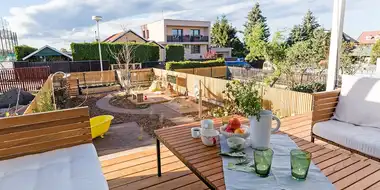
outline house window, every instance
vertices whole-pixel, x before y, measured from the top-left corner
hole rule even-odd
[[[146,38],[145,31],[144,29],[143,32],[143,38]]]
[[[191,45],[191,54],[200,54],[200,45]]]
[[[175,36],[183,36],[183,29],[172,29],[172,35]]]
[[[200,30],[198,29],[191,29],[191,31],[190,35],[193,36],[200,36]]]
[[[147,32],[146,37],[148,40],[149,38],[149,30],[146,30],[146,34]]]

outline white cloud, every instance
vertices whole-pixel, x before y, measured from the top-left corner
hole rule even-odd
[[[247,0],[180,0],[159,0],[155,1],[149,0],[51,0],[47,2],[24,7],[14,7],[9,9],[10,15],[6,17],[10,23],[13,30],[18,33],[20,43],[32,45],[38,47],[48,44],[58,48],[63,47],[68,47],[71,42],[93,41],[94,37],[95,22],[91,20],[91,15],[102,15],[104,19],[101,24],[101,29],[100,34],[103,39],[112,34],[121,31],[123,26],[140,34],[140,25],[162,18],[162,10],[165,18],[184,19],[207,20],[213,21],[222,14],[226,14],[231,23],[241,31],[248,12],[257,1]],[[300,23],[304,14],[309,8],[313,11],[322,25],[328,29],[331,25],[331,10],[334,3],[330,0],[261,0],[262,11],[267,20],[272,32],[286,28],[290,28],[295,24]],[[362,30],[380,29],[375,20],[380,20],[380,16],[375,8],[380,6],[380,2],[373,0],[358,0],[356,1],[348,1],[347,6],[345,32],[356,38]]]

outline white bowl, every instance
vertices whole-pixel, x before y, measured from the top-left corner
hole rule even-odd
[[[227,127],[227,124],[223,125],[220,129],[220,133],[226,137],[226,138],[235,137],[240,137],[245,139],[249,137],[249,135],[250,135],[248,126],[245,125],[241,125],[241,127],[244,131],[244,133],[242,134],[238,134],[227,132],[225,131]]]
[[[234,136],[236,137],[231,137],[227,139],[227,143],[230,149],[235,150],[241,150],[245,148],[245,139],[240,137],[238,137]]]

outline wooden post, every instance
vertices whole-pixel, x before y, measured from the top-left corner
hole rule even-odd
[[[199,119],[203,118],[202,117],[202,87],[201,84],[202,86],[202,82],[200,79],[199,82]]]

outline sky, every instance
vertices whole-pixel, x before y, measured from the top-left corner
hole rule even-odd
[[[39,48],[47,44],[57,48],[69,48],[71,42],[90,42],[94,40],[95,22],[91,20],[91,16],[100,15],[104,18],[100,25],[101,40],[124,29],[131,29],[141,35],[141,25],[165,18],[215,21],[218,16],[225,14],[235,28],[243,31],[243,25],[246,21],[247,14],[256,2],[260,2],[263,14],[266,18],[272,34],[278,30],[285,31],[300,23],[309,8],[315,15],[322,26],[327,29],[331,29],[333,0],[214,0],[16,0],[10,1],[2,1],[0,8],[0,16],[6,19],[10,24],[11,29],[18,33],[19,43]],[[378,8],[380,4],[380,0],[347,0],[344,31],[356,40],[363,31],[380,30],[380,14]]]

